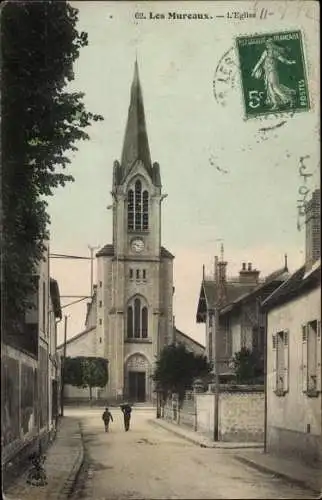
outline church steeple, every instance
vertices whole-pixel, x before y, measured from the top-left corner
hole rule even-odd
[[[135,63],[133,80],[131,88],[131,97],[125,134],[122,153],[121,166],[123,171],[126,176],[135,161],[140,160],[142,161],[147,171],[151,174],[151,159],[147,133],[146,126],[142,92],[139,76],[138,64],[136,59]]]

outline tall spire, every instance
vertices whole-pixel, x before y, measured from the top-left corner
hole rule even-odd
[[[135,61],[133,82],[131,88],[131,97],[125,134],[122,155],[121,164],[126,174],[136,160],[141,160],[148,172],[151,172],[151,159],[147,133],[146,128],[145,117],[142,93],[139,77],[137,58]]]

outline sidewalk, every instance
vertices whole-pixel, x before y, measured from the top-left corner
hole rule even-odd
[[[187,427],[182,426],[168,422],[162,419],[150,419],[149,423],[156,425],[165,429],[193,443],[202,447],[209,448],[236,449],[259,448],[263,449],[263,444],[256,442],[223,442],[221,441],[215,442],[201,433],[200,432],[196,432]]]
[[[26,480],[29,469],[4,491],[4,500],[61,500],[67,498],[72,489],[78,473],[83,461],[83,443],[78,420],[72,417],[65,417],[61,420],[55,441],[46,451],[45,469],[48,483],[46,486],[34,486],[27,484]]]
[[[322,491],[322,470],[315,468],[309,467],[301,463],[294,459],[288,458],[283,458],[272,455],[259,450],[245,451],[241,451],[235,454],[236,459],[263,472],[269,473],[281,478],[289,482],[305,488],[309,489],[318,494]]]

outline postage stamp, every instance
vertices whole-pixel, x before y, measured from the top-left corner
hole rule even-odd
[[[238,56],[243,97],[246,118],[275,113],[307,111],[310,109],[310,104],[304,55],[301,31],[289,31],[247,36],[236,37],[236,43]]]

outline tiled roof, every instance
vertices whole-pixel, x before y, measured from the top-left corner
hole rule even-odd
[[[206,311],[215,307],[216,303],[216,293],[217,287],[216,282],[208,280],[204,280],[202,283],[197,312],[197,323],[203,322],[203,315]],[[233,282],[227,281],[225,287],[226,295],[225,299],[222,303],[222,307],[223,307],[233,302],[240,297],[252,291],[257,285],[257,283]]]
[[[96,257],[105,256],[114,256],[114,248],[112,244],[107,244],[97,252]],[[174,259],[174,255],[171,254],[166,248],[162,246],[161,249],[161,257],[164,258]]]
[[[304,265],[296,271],[269,296],[262,303],[263,310],[269,310],[284,303],[286,303],[314,288],[320,286],[321,282],[321,263],[310,273],[306,275],[306,267]]]
[[[222,309],[220,312],[222,314],[230,311],[241,303],[247,300],[252,299],[257,296],[261,298],[261,297],[270,295],[278,286],[288,279],[290,275],[287,269],[285,267],[276,271],[275,271],[266,277],[264,281],[256,286],[251,290],[241,295],[236,299]]]

